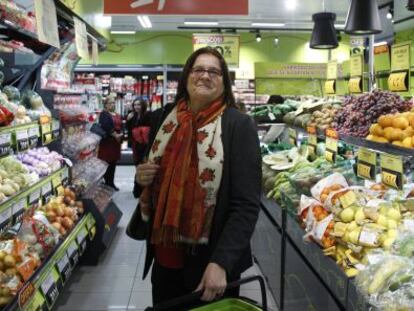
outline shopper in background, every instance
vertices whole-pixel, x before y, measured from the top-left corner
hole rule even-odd
[[[148,105],[146,101],[137,99],[132,103],[133,112],[132,110],[127,116],[127,122],[128,136],[133,154],[134,166],[142,162],[144,158],[148,145],[148,139],[150,127],[150,114],[147,110]],[[138,198],[142,191],[142,187],[135,181],[134,183],[133,194],[135,198]]]
[[[117,191],[119,190],[114,183],[116,164],[121,155],[122,129],[122,120],[120,115],[115,112],[115,99],[109,96],[104,101],[104,108],[99,117],[99,124],[106,133],[106,137],[101,140],[98,151],[98,158],[108,163],[108,167],[104,175],[104,183]]]
[[[175,104],[153,113],[159,116],[158,126],[151,129],[150,140],[152,146],[149,155],[149,162],[137,166],[136,181],[145,188],[140,198],[142,220],[150,222],[151,233],[147,241],[147,251],[144,272],[145,277],[154,259],[152,271],[152,293],[155,304],[202,289],[202,301],[210,301],[223,296],[227,283],[240,278],[241,273],[252,265],[250,242],[257,219],[260,206],[261,184],[261,160],[258,136],[253,120],[236,109],[228,68],[221,54],[211,48],[203,48],[194,52],[187,60],[179,83]],[[238,295],[238,289],[225,295]]]
[[[149,113],[147,110],[148,105],[146,101],[137,99],[132,103],[132,110],[127,116],[127,124],[128,136],[133,154],[134,164],[136,165],[142,161],[144,157],[148,142],[149,126],[150,126]]]

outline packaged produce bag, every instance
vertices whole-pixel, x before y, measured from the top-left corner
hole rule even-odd
[[[312,187],[311,192],[312,196],[316,199],[323,203],[325,202],[331,192],[337,191],[343,188],[347,188],[349,186],[344,176],[338,173],[333,173],[335,174],[330,175],[319,181],[316,185]]]

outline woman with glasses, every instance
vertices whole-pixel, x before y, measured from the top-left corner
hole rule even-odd
[[[175,103],[158,112],[158,126],[151,128],[148,161],[137,166],[136,180],[144,189],[139,202],[142,219],[149,222],[150,232],[148,236],[144,278],[152,265],[153,305],[198,290],[202,291],[201,301],[209,301],[222,297],[225,293],[226,284],[239,278],[241,273],[252,265],[250,243],[260,207],[261,181],[261,160],[258,136],[254,123],[251,118],[236,109],[228,68],[221,54],[214,49],[207,47],[195,51],[186,62],[180,79]],[[237,290],[225,294],[233,296],[239,294]]]

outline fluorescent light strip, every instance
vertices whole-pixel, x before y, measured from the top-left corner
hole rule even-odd
[[[388,45],[388,42],[384,41],[380,41],[382,42],[374,43],[374,46]]]
[[[184,24],[187,25],[200,25],[211,26],[215,26],[219,24],[218,22],[202,21],[185,21]]]
[[[345,24],[334,24],[334,27],[337,28],[345,28]]]
[[[111,30],[110,33],[113,34],[135,34],[135,31],[121,31]]]
[[[148,16],[143,16],[139,15],[141,16],[137,16],[138,20],[143,28],[148,29],[148,28],[152,28],[152,24]]]
[[[256,27],[283,27],[286,25],[283,23],[251,23],[251,26]]]

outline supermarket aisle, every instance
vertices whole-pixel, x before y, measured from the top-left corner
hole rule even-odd
[[[61,311],[94,310],[142,310],[151,305],[151,288],[149,278],[143,281],[141,277],[143,268],[145,251],[144,242],[135,241],[125,236],[125,227],[135,207],[135,200],[132,195],[133,177],[133,166],[118,166],[116,176],[116,184],[122,190],[114,195],[114,200],[124,214],[121,220],[118,231],[110,248],[102,257],[98,266],[79,267],[73,274],[69,282],[60,296],[55,309]],[[254,300],[261,301],[258,285],[252,283],[242,288],[241,294]],[[277,310],[273,301],[269,295],[271,310]],[[257,270],[254,266],[246,275],[256,274]]]

